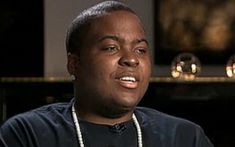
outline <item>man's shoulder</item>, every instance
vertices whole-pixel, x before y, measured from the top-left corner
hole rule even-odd
[[[158,111],[154,109],[142,107],[137,107],[135,111],[135,113],[138,119],[144,132],[156,140],[160,138],[159,142],[161,142],[168,145],[165,146],[198,146],[209,147],[213,147],[213,146],[210,141],[205,134],[203,130],[200,126],[193,122],[186,119],[174,116]]]
[[[198,130],[201,130],[201,127],[197,124],[189,120],[171,115],[159,111],[151,108],[141,107],[137,107],[136,110],[136,112],[139,116],[142,122],[142,123],[147,124],[152,127],[153,127],[161,132],[170,132],[174,130],[177,132],[186,131],[193,131],[190,133],[192,133]]]
[[[160,120],[162,121],[177,122],[181,122],[192,123],[194,123],[186,119],[179,117],[168,114],[157,110],[152,108],[144,107],[137,107],[135,111],[142,117],[144,117],[146,119],[150,120],[154,119],[160,121]]]
[[[28,143],[28,146],[38,146],[38,144],[43,144],[39,146],[56,146],[58,140],[62,140],[62,139],[73,135],[73,123],[71,120],[71,103],[56,103],[43,106],[14,116],[10,118],[3,123],[0,128],[0,145],[2,140],[11,146],[16,146]]]
[[[69,103],[65,102],[66,103],[55,103],[42,106],[38,108],[36,108],[26,112],[20,113],[16,115],[11,117],[5,121],[3,125],[12,125],[21,123],[25,124],[29,123],[30,124],[35,124],[39,122],[46,121],[51,121],[55,120],[66,119],[66,116],[69,110]]]

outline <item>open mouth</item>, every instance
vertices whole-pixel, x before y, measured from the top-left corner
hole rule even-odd
[[[124,77],[120,77],[118,80],[121,86],[125,87],[126,88],[132,89],[137,88],[138,84],[138,83],[135,77],[129,76],[122,76]]]

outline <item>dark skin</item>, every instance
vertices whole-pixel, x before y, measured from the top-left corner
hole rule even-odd
[[[79,56],[75,54],[68,54],[68,69],[69,73],[75,75],[76,79],[74,82],[75,89],[76,107],[77,114],[79,118],[93,123],[102,124],[107,124],[111,125],[127,121],[131,119],[134,109],[139,102],[141,100],[147,89],[151,72],[151,65],[148,42],[147,43],[145,32],[141,22],[137,16],[127,11],[113,11],[95,19],[86,35],[84,37],[84,47],[80,51]]]

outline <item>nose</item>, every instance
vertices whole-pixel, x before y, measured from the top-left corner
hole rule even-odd
[[[139,64],[139,62],[138,58],[137,58],[135,53],[131,51],[127,51],[123,53],[122,54],[122,55],[120,59],[119,60],[119,65],[124,66],[133,67],[137,67]]]

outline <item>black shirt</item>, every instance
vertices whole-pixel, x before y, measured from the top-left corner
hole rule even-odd
[[[46,106],[21,114],[15,116],[7,120],[0,128],[0,147],[79,147],[75,126],[72,118],[71,109],[73,100],[69,103],[59,103]],[[201,127],[187,120],[171,116],[155,110],[153,109],[141,107],[137,107],[134,112],[141,127],[143,139],[143,146],[146,147],[214,147],[204,133]],[[94,124],[83,120],[79,120],[80,125],[85,147],[137,147],[137,132],[132,120],[111,126]]]

